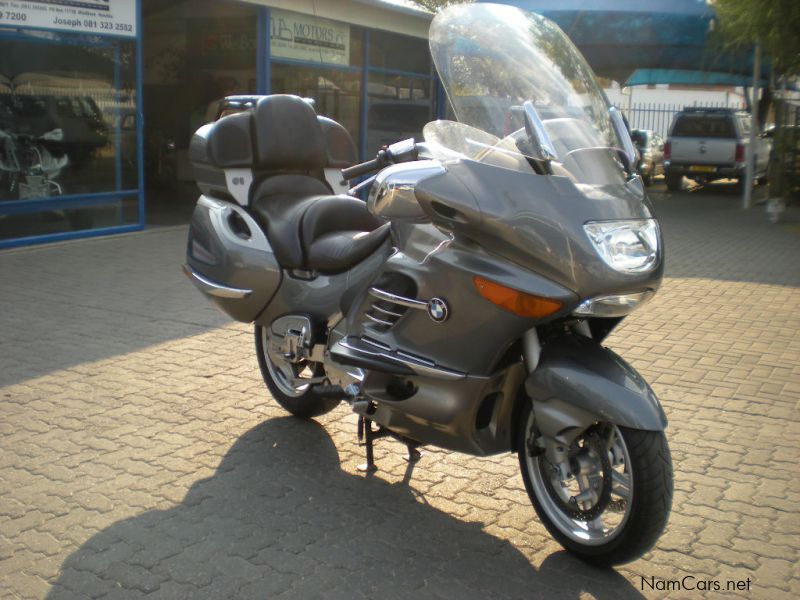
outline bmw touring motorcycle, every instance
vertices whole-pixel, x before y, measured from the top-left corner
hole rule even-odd
[[[408,140],[383,148],[375,159],[355,166],[352,140],[339,124],[316,115],[310,103],[289,95],[264,96],[249,109],[200,128],[190,146],[201,195],[191,221],[185,271],[196,286],[234,320],[255,323],[255,344],[263,376],[272,395],[290,414],[306,418],[323,415],[345,400],[359,416],[359,431],[366,439],[368,468],[373,468],[372,441],[388,434],[408,444],[410,461],[418,458],[417,445],[430,445],[479,456],[516,451],[526,488],[540,520],[564,547],[591,563],[609,565],[632,561],[653,546],[665,526],[672,500],[672,466],[665,435],[666,417],[652,389],[634,369],[601,343],[622,319],[653,296],[663,277],[663,251],[659,226],[635,169],[636,155],[621,115],[609,106],[585,60],[555,24],[515,8],[481,3],[448,8],[434,19],[429,32],[432,58],[458,121],[434,121],[424,128],[424,143]],[[370,172],[368,201],[332,192],[338,184]],[[330,170],[348,166],[334,179]]]

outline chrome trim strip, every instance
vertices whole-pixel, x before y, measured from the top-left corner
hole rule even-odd
[[[367,344],[381,349],[388,352],[392,351],[390,346],[388,345],[368,337],[364,336],[359,340]]]
[[[371,310],[375,310],[388,316],[398,318],[402,317],[404,313],[399,313],[385,309],[381,307],[376,304],[372,304]]]
[[[384,326],[390,327],[394,325],[394,323],[390,321],[385,321],[373,316],[369,313],[365,313],[365,317],[377,324]]]
[[[466,374],[437,366],[433,363],[426,360],[403,353],[390,352],[364,339],[359,340],[363,343],[370,345],[376,348],[375,352],[362,347],[353,346],[345,337],[337,342],[343,348],[365,355],[379,357],[394,362],[398,363],[411,369],[416,374],[422,376],[427,376],[440,379],[457,380],[465,378]]]
[[[425,366],[430,367],[436,367],[436,363],[432,361],[398,350],[395,355],[400,359],[418,363]]]
[[[427,310],[428,304],[426,302],[396,295],[374,287],[369,288],[370,295],[395,304],[421,310]]]
[[[227,203],[221,200],[219,200],[203,195],[198,198],[197,204],[206,208],[213,209],[221,209],[225,207]]]
[[[210,280],[196,272],[192,268],[187,265],[183,265],[182,269],[184,273],[200,291],[212,296],[231,299],[242,299],[252,295],[252,290],[228,287]]]

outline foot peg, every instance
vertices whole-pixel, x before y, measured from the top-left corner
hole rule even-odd
[[[356,466],[357,470],[368,473],[379,470],[374,461],[374,451],[373,446],[374,440],[386,437],[392,437],[405,444],[409,453],[403,459],[410,463],[418,462],[422,455],[418,449],[419,443],[399,435],[381,426],[376,430],[373,429],[372,422],[369,418],[363,416],[359,416],[358,425],[358,436],[359,444],[366,446],[366,463]]]

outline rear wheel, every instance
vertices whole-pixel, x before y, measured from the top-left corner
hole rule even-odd
[[[534,417],[529,405],[523,416],[523,424],[518,442],[520,464],[527,492],[540,519],[551,534],[562,546],[587,562],[602,566],[621,564],[637,559],[654,545],[666,525],[671,507],[673,487],[671,459],[664,432],[635,430],[610,424],[599,424],[591,427],[578,436],[567,452],[568,457],[562,464],[552,465],[544,454],[536,451],[532,441],[536,436]]]
[[[296,417],[306,419],[322,415],[333,410],[341,401],[334,398],[320,396],[315,393],[313,381],[325,375],[323,364],[305,360],[293,361],[288,359],[271,349],[269,337],[270,331],[269,327],[255,326],[255,336],[257,356],[262,376],[270,392],[280,406]]]
[[[680,191],[683,177],[681,175],[671,174],[666,174],[665,178],[667,187],[669,191],[673,192]]]

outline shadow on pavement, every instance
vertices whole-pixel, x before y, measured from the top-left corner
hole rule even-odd
[[[63,369],[131,353],[146,347],[203,333],[232,323],[197,291],[180,270],[185,258],[187,229],[183,227],[150,231],[140,234],[116,236],[0,252],[0,303],[4,307],[0,317],[0,386],[13,384]]]
[[[578,598],[587,592],[595,598],[641,598],[634,586],[617,572],[591,568],[562,551],[549,556],[537,569],[509,543],[484,532],[479,524],[463,522],[415,499],[412,489],[402,484],[390,484],[377,477],[365,478],[342,471],[335,445],[318,423],[282,418],[266,421],[243,435],[231,448],[212,477],[195,482],[181,504],[164,511],[152,511],[118,522],[89,540],[63,563],[61,573],[48,598],[52,600],[81,597],[128,597],[167,598],[269,598],[282,594],[284,598]]]

